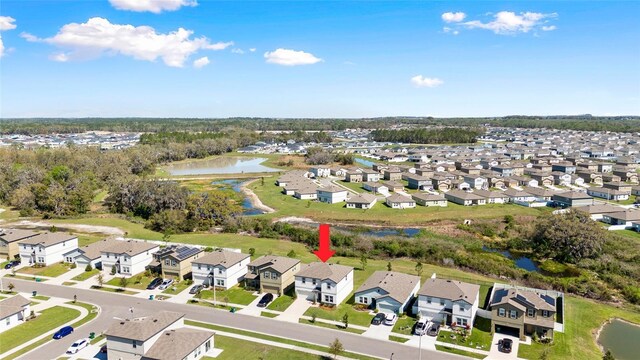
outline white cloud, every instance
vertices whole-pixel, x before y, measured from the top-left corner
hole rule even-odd
[[[198,59],[197,59],[193,62],[193,66],[198,69],[210,64],[210,60],[206,56]]]
[[[256,50],[256,48],[250,48],[249,51],[251,52],[255,52]]]
[[[14,18],[7,16],[0,16],[0,31],[12,30],[18,27],[14,24],[15,20]],[[2,37],[0,34],[0,57],[4,56],[5,50],[5,49]]]
[[[162,59],[165,64],[172,67],[182,67],[191,55],[201,50],[222,50],[234,44],[230,42],[224,42],[212,43],[205,37],[191,39],[192,31],[181,28],[175,31],[164,34],[156,32],[152,27],[114,24],[110,23],[107,19],[97,17],[89,19],[85,24],[71,23],[63,26],[55,36],[43,39],[39,39],[29,34],[22,34],[23,38],[32,41],[42,41],[69,50],[64,54],[66,60],[94,58],[106,54],[110,55],[119,54],[130,56],[138,60],[154,61],[158,58]]]
[[[441,15],[442,20],[448,23],[456,22],[460,22],[464,20],[466,16],[467,15],[463,12],[454,12],[456,13],[450,12],[446,12]]]
[[[31,42],[35,42],[39,40],[37,37],[31,34],[26,32],[22,32],[20,35],[20,37],[24,38],[26,41]]]
[[[124,10],[138,12],[145,12],[160,13],[163,11],[173,11],[177,10],[183,6],[189,6],[193,7],[198,5],[196,0],[109,0],[109,1],[113,7],[119,10]]]
[[[267,63],[270,63],[287,66],[308,65],[317,63],[323,61],[323,60],[314,56],[313,54],[302,51],[298,51],[287,49],[278,48],[274,51],[265,53],[264,57]]]
[[[427,87],[431,88],[439,86],[443,84],[444,83],[441,79],[435,78],[428,78],[421,75],[417,75],[411,78],[411,83],[415,85],[417,87]]]
[[[557,29],[558,28],[554,25],[549,25],[551,26],[542,26],[542,28],[540,28],[544,31],[552,31]]]
[[[449,33],[454,35],[458,35],[459,33],[459,31],[457,30],[455,30],[449,27],[443,27],[443,32],[445,33]]]
[[[69,59],[67,55],[63,53],[55,53],[57,54],[52,54],[49,58],[54,61],[61,62],[67,62]]]
[[[501,11],[494,15],[494,20],[486,23],[479,20],[468,21],[462,24],[471,30],[476,28],[490,30],[497,34],[512,34],[520,32],[526,33],[532,30],[542,28],[549,18],[557,17],[557,13],[551,13],[547,14],[531,12],[525,12],[517,14],[509,11]]]
[[[243,54],[245,53],[244,50],[243,50],[239,48],[233,48],[231,51],[232,53],[237,54]]]

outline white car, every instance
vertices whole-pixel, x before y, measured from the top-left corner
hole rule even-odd
[[[164,290],[168,288],[173,282],[173,280],[171,279],[165,279],[162,283],[158,288],[160,290]]]
[[[66,352],[68,354],[76,354],[76,353],[89,345],[89,339],[84,338],[86,339],[82,339],[78,340],[71,345]]]
[[[397,318],[397,315],[394,313],[387,313],[384,322],[385,325],[393,326]]]
[[[416,323],[414,331],[415,336],[416,335],[420,335],[420,336],[425,334],[427,330],[429,325],[426,320],[420,320]]]

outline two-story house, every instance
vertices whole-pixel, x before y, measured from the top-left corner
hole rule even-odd
[[[232,251],[216,250],[192,261],[191,268],[193,279],[196,284],[202,284],[206,286],[214,285],[217,287],[221,287],[228,289],[242,281],[247,273],[247,266],[250,261],[250,255]]]
[[[556,298],[545,294],[541,291],[518,289],[504,286],[495,286],[490,301],[490,307],[492,319],[492,332],[507,333],[513,334],[524,340],[526,335],[532,335],[535,331],[539,336],[552,338],[555,324],[556,304]]]
[[[318,201],[326,203],[333,204],[343,202],[347,200],[348,191],[346,189],[335,186],[330,186],[332,187],[320,188],[317,189],[317,197]]]
[[[107,341],[107,358],[123,360],[152,360],[181,359],[198,360],[205,356],[215,356],[217,351],[214,347],[214,332],[184,327],[184,314],[175,312],[161,311],[149,316],[130,319],[116,319],[107,329],[104,333]]]
[[[30,305],[31,301],[20,295],[16,295],[0,301],[0,333],[23,323],[30,314]]]
[[[101,261],[103,270],[110,271],[114,267],[116,274],[128,277],[143,272],[153,259],[153,254],[159,250],[159,245],[142,241],[128,240],[126,241],[119,241],[113,245],[102,250],[101,253]]]
[[[438,323],[443,322],[449,325],[456,324],[456,326],[472,327],[479,304],[479,285],[466,283],[458,281],[435,278],[435,273],[433,277],[426,281],[418,292],[418,299],[414,305],[414,312],[433,321]]]
[[[420,287],[420,278],[417,276],[396,272],[380,271],[375,271],[358,289],[354,295],[355,299],[355,303],[366,305],[370,308],[377,309],[382,312],[391,313],[403,313],[409,309],[409,304]]]
[[[50,265],[64,261],[64,254],[72,250],[77,249],[78,245],[78,238],[74,235],[63,232],[46,232],[18,241],[21,260],[23,263],[33,265],[33,264]]]
[[[353,290],[353,268],[348,266],[333,264],[329,264],[322,262],[315,262],[303,266],[295,276],[295,291],[298,297],[303,297],[311,301],[329,305],[338,305],[344,301]]]
[[[31,231],[27,230],[15,229],[0,229],[0,258],[4,258],[8,260],[13,260],[20,257],[19,245],[18,242],[25,239],[38,235],[38,233]]]
[[[105,239],[98,241],[70,251],[64,254],[64,261],[68,263],[75,263],[78,267],[85,268],[89,264],[96,269],[102,269],[101,256],[102,250],[113,246],[119,243],[119,240],[111,239]]]
[[[245,276],[247,286],[253,287],[257,289],[261,292],[267,292],[281,295],[293,287],[295,282],[295,275],[300,269],[300,260],[279,256],[267,255],[259,258],[251,262],[247,265],[248,270]]]
[[[192,262],[202,255],[204,251],[200,248],[173,244],[157,251],[153,255],[155,262],[156,268],[159,268],[159,272],[163,278],[179,279],[180,280],[184,279],[190,276],[192,272]]]

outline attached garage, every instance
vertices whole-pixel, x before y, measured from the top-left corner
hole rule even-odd
[[[514,327],[507,326],[496,324],[495,325],[495,332],[507,335],[514,336],[519,338],[520,336],[521,329]]]
[[[271,286],[262,286],[262,292],[271,293],[273,294],[280,295],[280,289],[279,287]]]
[[[314,301],[315,293],[314,291],[308,290],[302,290],[296,289],[296,294],[298,298],[303,298],[309,301]]]
[[[175,279],[181,280],[179,278],[179,273],[177,272],[165,272],[167,271],[163,272],[163,276],[166,278]]]
[[[376,308],[381,312],[388,313],[396,313],[396,314],[401,312],[401,304],[400,304],[394,300],[387,296],[382,298],[376,299],[375,304]]]

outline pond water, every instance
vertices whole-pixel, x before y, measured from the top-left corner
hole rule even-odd
[[[349,232],[354,232],[358,234],[370,236],[380,237],[391,236],[397,236],[414,237],[418,235],[421,229],[415,228],[374,228],[358,229],[354,231],[354,228],[344,227],[339,227],[339,226],[334,228],[341,230]]]
[[[364,166],[368,167],[372,167],[374,164],[374,162],[369,160],[364,159],[356,157],[355,160],[355,162]]]
[[[262,158],[220,156],[212,159],[186,162],[168,165],[166,169],[170,174],[175,176],[188,175],[223,174],[250,173],[273,172],[280,171],[260,164],[268,159]]]
[[[513,254],[507,250],[501,250],[490,248],[486,246],[482,246],[484,251],[499,253],[508,258],[514,260],[516,267],[529,271],[535,272],[539,272],[540,270],[536,263],[531,259],[527,257]]]
[[[244,197],[242,203],[243,215],[259,215],[265,212],[254,207],[252,203],[248,197]],[[213,185],[226,185],[231,187],[234,192],[241,193],[241,188],[242,180],[234,179],[227,179],[225,180],[221,180],[212,182]]]
[[[614,320],[610,323],[605,325],[598,338],[598,341],[605,350],[609,349],[617,360],[625,360],[638,359],[640,355],[640,326],[635,325],[619,320]]]

